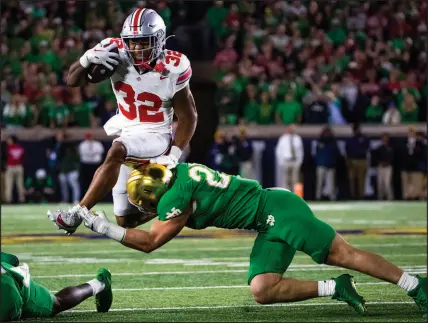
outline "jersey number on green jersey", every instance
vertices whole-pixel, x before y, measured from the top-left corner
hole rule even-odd
[[[208,185],[214,187],[224,189],[228,187],[230,182],[230,175],[225,174],[220,172],[214,171],[208,168],[198,164],[190,164],[191,166],[189,170],[189,175],[194,181],[200,182],[203,178],[201,175],[203,174]],[[220,177],[219,181],[215,179],[215,174],[218,174]]]

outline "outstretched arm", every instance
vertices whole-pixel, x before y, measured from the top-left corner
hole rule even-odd
[[[126,229],[114,223],[110,223],[103,213],[96,215],[88,211],[83,214],[82,215],[85,226],[93,231],[104,235],[128,247],[148,253],[160,247],[172,239],[181,231],[188,219],[190,212],[183,212],[181,215],[165,221],[156,220],[148,231],[131,228]]]
[[[174,218],[170,220],[164,221],[155,220],[149,231],[146,231],[138,229],[127,229],[122,244],[128,247],[148,253],[157,249],[169,241],[177,235],[183,228],[188,218],[188,215],[185,215]]]

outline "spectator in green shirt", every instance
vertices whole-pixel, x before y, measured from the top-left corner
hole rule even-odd
[[[95,117],[94,116],[94,112],[92,107],[89,103],[85,101],[82,101],[79,103],[70,104],[70,111],[73,115],[74,121],[75,126],[85,128],[91,127],[92,121]]]
[[[215,1],[213,6],[210,7],[207,12],[206,15],[207,22],[209,27],[217,34],[219,30],[218,26],[222,25],[228,13],[228,11],[223,5],[223,1]]]
[[[290,124],[296,124],[300,123],[302,114],[302,107],[300,103],[294,99],[294,92],[289,92],[284,95],[284,101],[280,102],[276,105],[276,122],[279,124],[289,125]]]
[[[418,122],[419,107],[418,106],[413,95],[409,93],[407,93],[404,97],[404,101],[400,104],[400,108],[401,118],[403,123],[411,123]]]
[[[168,6],[166,1],[159,1],[157,9],[157,13],[161,16],[165,23],[167,32],[169,31],[171,23],[171,10]]]
[[[10,102],[6,103],[6,104],[3,108],[3,119],[5,123],[7,128],[16,128],[28,126],[32,125],[32,116],[33,114],[30,107],[26,101],[26,97],[18,93],[14,93],[11,97]]]
[[[239,106],[239,96],[237,92],[233,86],[235,78],[234,74],[229,74],[224,77],[222,82],[217,90],[215,97],[215,103],[220,115],[220,124],[236,124],[238,120]]]
[[[380,124],[381,123],[384,112],[384,108],[380,105],[379,101],[379,97],[375,95],[371,99],[371,103],[367,108],[365,112],[365,116],[366,122],[371,123],[376,123]]]
[[[48,49],[48,44],[50,44],[46,41],[41,41],[40,44],[39,53],[36,57],[35,61],[38,62],[43,63],[50,67],[54,72],[59,72],[62,70],[63,64],[60,58],[50,49]]]
[[[346,31],[345,30],[340,24],[340,23],[339,19],[335,18],[332,21],[332,26],[331,30],[327,34],[329,38],[332,42],[335,47],[344,43],[347,37]]]
[[[274,123],[274,106],[270,99],[270,97],[269,92],[262,92],[260,96],[260,103],[258,111],[257,119],[257,123],[261,125],[269,125]]]
[[[244,106],[243,109],[243,118],[247,123],[251,123],[253,124],[257,123],[257,118],[259,107],[259,103],[257,100],[257,91],[254,85],[253,84],[249,84],[246,89],[247,101]]]
[[[49,110],[50,128],[67,128],[69,120],[69,114],[70,114],[67,106],[61,101],[57,101],[55,105],[51,106]]]
[[[45,169],[38,169],[34,175],[26,178],[25,185],[26,190],[27,202],[32,203],[40,203],[53,202],[55,190],[54,192],[54,186],[52,177],[48,175]]]

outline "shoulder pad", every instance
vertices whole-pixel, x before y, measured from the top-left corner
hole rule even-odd
[[[172,74],[180,74],[186,71],[190,66],[190,62],[186,55],[183,54],[177,51],[167,50],[165,50],[164,53],[164,60],[163,60],[166,67]]]
[[[192,70],[189,59],[188,60],[187,56],[179,52],[170,50],[164,50],[164,62],[165,66],[170,72],[172,77],[176,79],[176,83],[177,85],[185,83],[190,80],[192,74]]]

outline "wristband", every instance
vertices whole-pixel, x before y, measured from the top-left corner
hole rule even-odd
[[[182,151],[179,147],[175,146],[172,146],[170,150],[169,156],[170,155],[176,156],[177,160],[181,157],[182,153]]]
[[[122,242],[124,238],[126,233],[126,229],[115,224],[109,223],[106,226],[105,235],[110,238],[119,242],[120,243]]]
[[[79,61],[81,66],[86,69],[87,68],[89,67],[90,63],[87,58],[86,56],[86,52],[84,55],[80,57]]]

